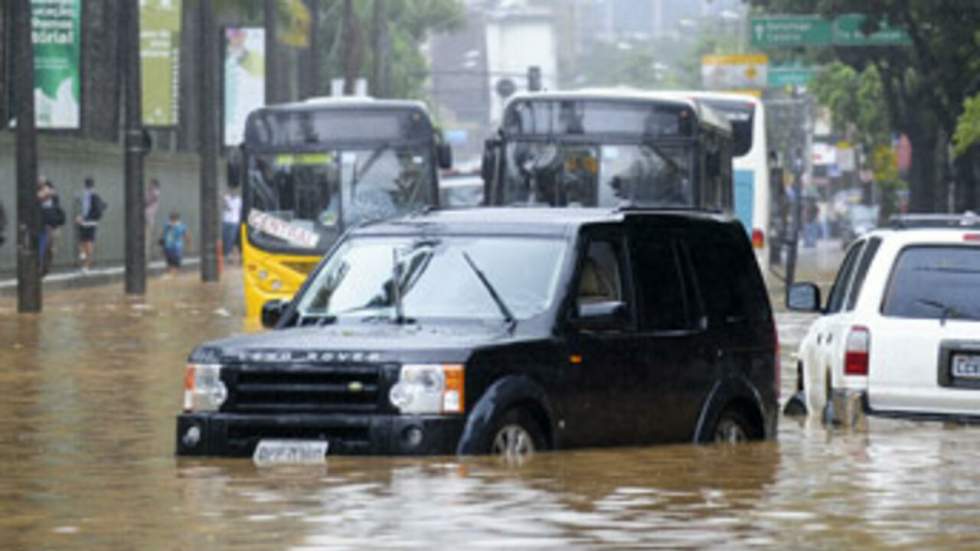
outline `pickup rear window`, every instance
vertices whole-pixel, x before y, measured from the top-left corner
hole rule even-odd
[[[896,261],[882,305],[882,314],[886,316],[925,319],[969,319],[980,320],[980,295],[977,291],[977,282],[980,277],[980,248],[965,246],[917,246],[904,249]]]

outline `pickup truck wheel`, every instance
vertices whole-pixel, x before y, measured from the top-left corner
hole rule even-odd
[[[530,456],[537,450],[543,450],[545,447],[543,434],[535,420],[524,409],[512,409],[502,416],[495,424],[491,434],[489,453],[496,456],[510,458],[518,458]]]
[[[751,424],[741,412],[735,409],[727,409],[722,413],[717,422],[713,434],[713,441],[716,443],[725,443],[732,444],[750,441],[754,432]]]

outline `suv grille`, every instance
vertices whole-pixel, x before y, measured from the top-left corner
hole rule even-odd
[[[230,393],[222,412],[279,414],[286,413],[373,413],[382,409],[382,398],[386,396],[389,384],[385,382],[383,366],[375,365],[244,364],[227,368],[223,377]]]

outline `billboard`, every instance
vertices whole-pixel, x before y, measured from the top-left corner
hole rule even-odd
[[[702,86],[708,90],[760,90],[766,88],[767,84],[768,58],[765,54],[740,54],[736,55],[706,55],[702,57]]]
[[[224,101],[223,116],[224,126],[223,131],[225,146],[239,145],[243,140],[245,123],[248,114],[253,110],[265,104],[265,33],[263,28],[237,28],[229,27],[224,30],[225,57],[223,67],[223,81]]]
[[[140,45],[142,100],[142,120],[144,125],[162,127],[176,126],[179,121],[179,66],[181,15],[182,0],[140,0]]]
[[[35,106],[36,127],[40,129],[80,129],[80,102],[81,92],[80,69],[80,38],[81,0],[31,0],[32,18],[32,42],[34,50]]]

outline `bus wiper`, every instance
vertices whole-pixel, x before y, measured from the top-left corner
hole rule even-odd
[[[371,153],[370,157],[363,163],[351,183],[350,187],[352,191],[355,191],[363,176],[368,173],[375,163],[386,149],[390,148],[390,144],[386,142],[383,142],[376,147]]]
[[[502,313],[505,321],[508,325],[508,332],[512,334],[516,328],[517,320],[485,275],[476,265],[468,253],[464,250],[462,254],[467,263],[481,282]]]
[[[946,320],[951,316],[955,318],[968,319],[975,319],[954,307],[939,301],[928,299],[917,299],[916,302],[928,306],[936,308],[941,310],[940,324],[945,327]]]

